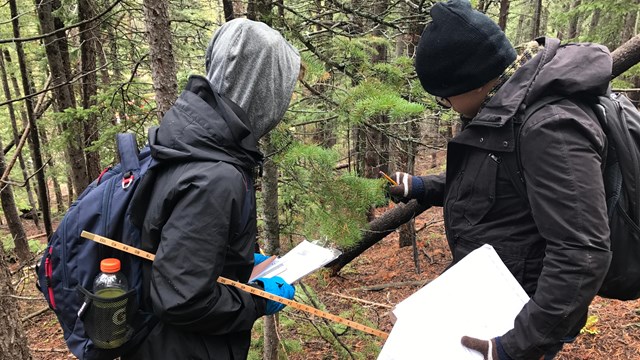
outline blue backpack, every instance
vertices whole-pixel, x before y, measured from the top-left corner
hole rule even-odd
[[[106,170],[94,181],[87,188],[70,208],[49,240],[48,245],[36,269],[39,289],[44,295],[50,307],[55,313],[64,332],[64,338],[70,351],[81,360],[113,359],[127,352],[144,339],[157,320],[150,314],[143,313],[138,306],[142,292],[142,264],[144,260],[83,238],[79,234],[84,230],[113,239],[134,247],[141,247],[140,230],[131,223],[128,208],[134,193],[144,175],[156,165],[148,146],[139,152],[134,134],[117,134],[117,144],[121,163]],[[130,291],[124,295],[108,300],[96,298],[91,292],[94,279],[99,272],[100,261],[105,258],[118,258],[121,263],[121,271],[127,278]],[[114,331],[119,333],[121,339],[129,339],[123,344],[117,343],[99,348],[95,343],[108,343]],[[117,329],[107,327],[103,324],[116,324]]]

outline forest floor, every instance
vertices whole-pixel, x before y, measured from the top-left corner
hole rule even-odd
[[[391,234],[365,252],[342,270],[339,276],[330,277],[328,271],[321,271],[304,279],[304,285],[298,285],[296,300],[310,303],[321,304],[323,310],[389,332],[393,326],[390,312],[393,306],[417,291],[422,285],[407,285],[408,281],[425,282],[435,279],[449,263],[451,258],[445,238],[441,210],[433,208],[416,217],[417,245],[420,273],[416,271],[412,247],[399,248],[397,231]],[[311,318],[301,311],[286,309],[280,317],[280,330],[278,335],[284,344],[281,353],[284,358],[293,360],[332,359],[366,359],[375,358],[383,343],[381,339],[355,330],[330,324],[320,319]],[[623,302],[596,298],[590,308],[590,314],[598,321],[573,343],[566,346],[557,359],[561,360],[578,359],[640,359],[640,300]],[[52,360],[70,359],[74,358],[66,349],[61,330],[52,311],[48,310],[44,298],[35,290],[33,270],[25,269],[16,273],[15,281],[19,304],[33,359]],[[262,340],[259,321],[253,334],[256,350],[252,350],[251,358],[260,358],[257,349]],[[30,235],[42,233],[30,222],[24,222]],[[426,159],[420,159],[417,172],[426,173]],[[380,290],[366,289],[379,284]]]

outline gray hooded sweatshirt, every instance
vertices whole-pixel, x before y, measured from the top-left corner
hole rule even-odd
[[[223,26],[215,33],[206,51],[205,60],[207,74],[212,90],[231,100],[245,111],[248,117],[254,135],[258,140],[277,125],[286,111],[292,95],[300,68],[300,57],[296,49],[283,39],[282,35],[265,24],[245,19],[234,19]]]

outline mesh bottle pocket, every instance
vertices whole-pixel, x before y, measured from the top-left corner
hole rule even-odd
[[[78,312],[78,317],[82,320],[85,331],[96,347],[103,349],[112,349],[117,348],[125,344],[131,337],[134,331],[131,325],[137,307],[136,294],[135,288],[123,294],[115,296],[110,296],[111,294],[94,294],[78,285],[78,290],[84,298],[84,302]]]

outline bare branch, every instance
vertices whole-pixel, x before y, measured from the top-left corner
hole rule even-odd
[[[33,41],[43,39],[50,36],[55,35],[60,32],[75,28],[85,24],[90,23],[100,18],[108,13],[118,4],[123,0],[116,0],[101,13],[92,18],[58,29],[52,32],[35,36],[23,38],[0,39],[0,44],[9,43],[15,43]]]

